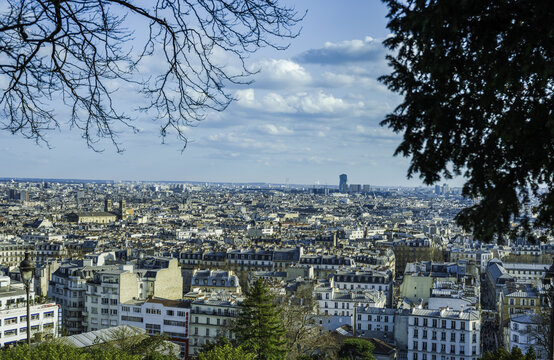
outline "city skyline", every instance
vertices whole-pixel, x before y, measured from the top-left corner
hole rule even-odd
[[[181,153],[181,146],[170,133],[164,145],[156,123],[139,116],[135,120],[142,133],[133,136],[129,130],[120,134],[125,152],[119,155],[109,143],[100,144],[104,152],[96,153],[87,148],[79,132],[64,128],[47,136],[52,148],[5,132],[0,133],[3,151],[0,159],[4,165],[3,175],[7,177],[66,178],[167,181],[185,179],[190,181],[290,183],[301,184],[335,184],[339,173],[347,173],[353,182],[391,186],[421,186],[420,179],[405,179],[410,160],[392,156],[402,137],[377,124],[401,101],[376,79],[388,70],[381,40],[387,37],[385,5],[377,2],[371,4],[359,1],[346,9],[329,1],[321,2],[310,1],[302,4],[298,11],[308,10],[301,35],[291,41],[287,51],[263,49],[252,56],[248,66],[261,72],[251,78],[256,82],[243,86],[230,86],[228,90],[237,100],[222,113],[210,113],[204,121],[185,129],[189,140],[187,148]],[[122,94],[118,99],[132,109],[133,101]],[[459,179],[448,182],[453,186],[462,185]]]

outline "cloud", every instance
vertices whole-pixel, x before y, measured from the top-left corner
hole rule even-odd
[[[260,131],[266,134],[273,135],[290,135],[294,133],[292,130],[285,126],[277,126],[273,124],[264,124],[259,127]]]
[[[326,93],[322,90],[315,93],[309,92],[299,92],[284,96],[274,92],[267,93],[258,98],[254,89],[248,89],[244,90],[238,90],[235,94],[238,105],[247,108],[267,112],[275,113],[332,115],[344,112],[348,113],[352,113],[366,106],[363,101],[349,102],[339,97]]]
[[[305,68],[293,61],[284,59],[272,59],[268,60],[264,60],[256,64],[252,70],[259,69],[260,73],[255,78],[255,83],[257,88],[277,88],[282,89],[303,87],[311,83],[312,79],[311,75],[307,72]]]
[[[363,41],[358,39],[343,41],[338,43],[326,42],[323,48],[309,50],[296,56],[294,60],[301,63],[316,64],[327,64],[332,65],[355,62],[363,62],[382,61],[385,57],[385,49],[380,41],[367,36]]]

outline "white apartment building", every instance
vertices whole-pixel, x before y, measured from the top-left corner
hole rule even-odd
[[[481,356],[480,341],[481,322],[479,310],[456,311],[445,308],[439,310],[413,309],[408,320],[408,360],[477,360]]]
[[[189,303],[179,300],[171,300],[155,298],[144,301],[139,301],[133,300],[120,304],[119,309],[121,325],[129,325],[143,329],[150,335],[154,335],[163,334],[167,336],[169,341],[171,341],[180,347],[181,358],[185,358],[189,350],[189,326],[190,312]]]
[[[356,335],[371,338],[378,338],[383,340],[392,341],[394,332],[395,309],[387,308],[380,308],[369,306],[358,306],[353,317],[353,326],[356,330]]]
[[[0,346],[5,346],[27,341],[27,322],[26,291],[21,287],[15,287],[10,284],[9,278],[2,277],[0,289]],[[54,303],[46,303],[44,304],[33,304],[30,306],[31,322],[31,337],[50,338],[58,337],[59,331],[60,309],[58,305]],[[30,293],[30,300],[34,302],[34,293]]]
[[[360,270],[355,268],[345,268],[337,271],[333,276],[331,285],[339,289],[348,290],[362,289],[365,290],[374,290],[383,292],[388,300],[390,301],[392,294],[392,289],[393,279],[391,270],[383,271],[379,271],[371,269],[364,269]]]
[[[86,322],[87,332],[120,325],[120,304],[133,300],[144,300],[148,298],[181,299],[183,295],[182,277],[180,268],[177,259],[162,259],[153,259],[151,264],[143,264],[141,269],[135,269],[133,265],[121,265],[117,270],[108,270],[95,273],[93,279],[87,282],[84,317]],[[147,265],[151,268],[144,268]]]
[[[524,355],[528,352],[530,347],[532,346],[538,360],[546,360],[548,357],[548,353],[544,346],[538,345],[536,336],[538,319],[536,314],[532,313],[513,316],[510,320],[506,342],[509,346],[510,352],[514,347],[518,347]]]
[[[242,302],[243,298],[234,294],[222,292],[209,294],[198,298],[192,302],[191,307],[190,335],[189,348],[189,355],[195,355],[202,345],[213,341],[219,336],[224,336],[230,339],[234,338],[234,334],[231,333],[229,325],[232,319],[237,316],[239,309],[239,304]]]
[[[545,264],[523,263],[504,263],[503,261],[502,265],[507,272],[511,275],[519,282],[527,282],[532,283],[536,285],[542,285],[542,280],[546,272],[550,266]]]
[[[353,325],[352,318],[354,314],[354,308],[361,306],[365,307],[384,308],[388,299],[382,291],[360,289],[350,290],[338,289],[325,283],[322,283],[314,288],[314,297],[317,301],[319,314],[323,315],[319,320],[320,325],[330,330],[335,330],[336,328],[346,324]]]

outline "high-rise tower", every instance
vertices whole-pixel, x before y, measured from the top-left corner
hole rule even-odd
[[[348,189],[347,179],[347,175],[345,174],[341,174],[339,177],[339,191],[342,193],[346,193]]]

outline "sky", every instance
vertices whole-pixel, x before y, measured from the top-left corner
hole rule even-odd
[[[378,1],[352,0],[346,2],[331,0],[304,0],[292,2],[299,11],[307,10],[300,36],[292,40],[287,50],[263,49],[250,57],[248,66],[260,70],[249,85],[228,87],[228,91],[238,99],[224,111],[209,114],[205,120],[185,130],[189,142],[184,152],[174,137],[169,136],[163,144],[155,121],[142,121],[140,134],[123,133],[120,138],[126,151],[120,154],[107,143],[100,154],[88,149],[79,132],[65,128],[48,135],[51,148],[0,130],[0,161],[2,165],[1,177],[64,178],[130,180],[159,180],[229,182],[268,182],[273,183],[337,185],[339,173],[347,173],[349,183],[379,185],[420,186],[421,180],[405,178],[410,159],[392,156],[402,136],[380,126],[379,122],[400,103],[401,97],[390,92],[376,79],[389,71],[385,59],[386,51],[380,42],[388,35],[385,5]],[[131,101],[122,94],[120,101]],[[450,185],[460,185],[455,181]]]

